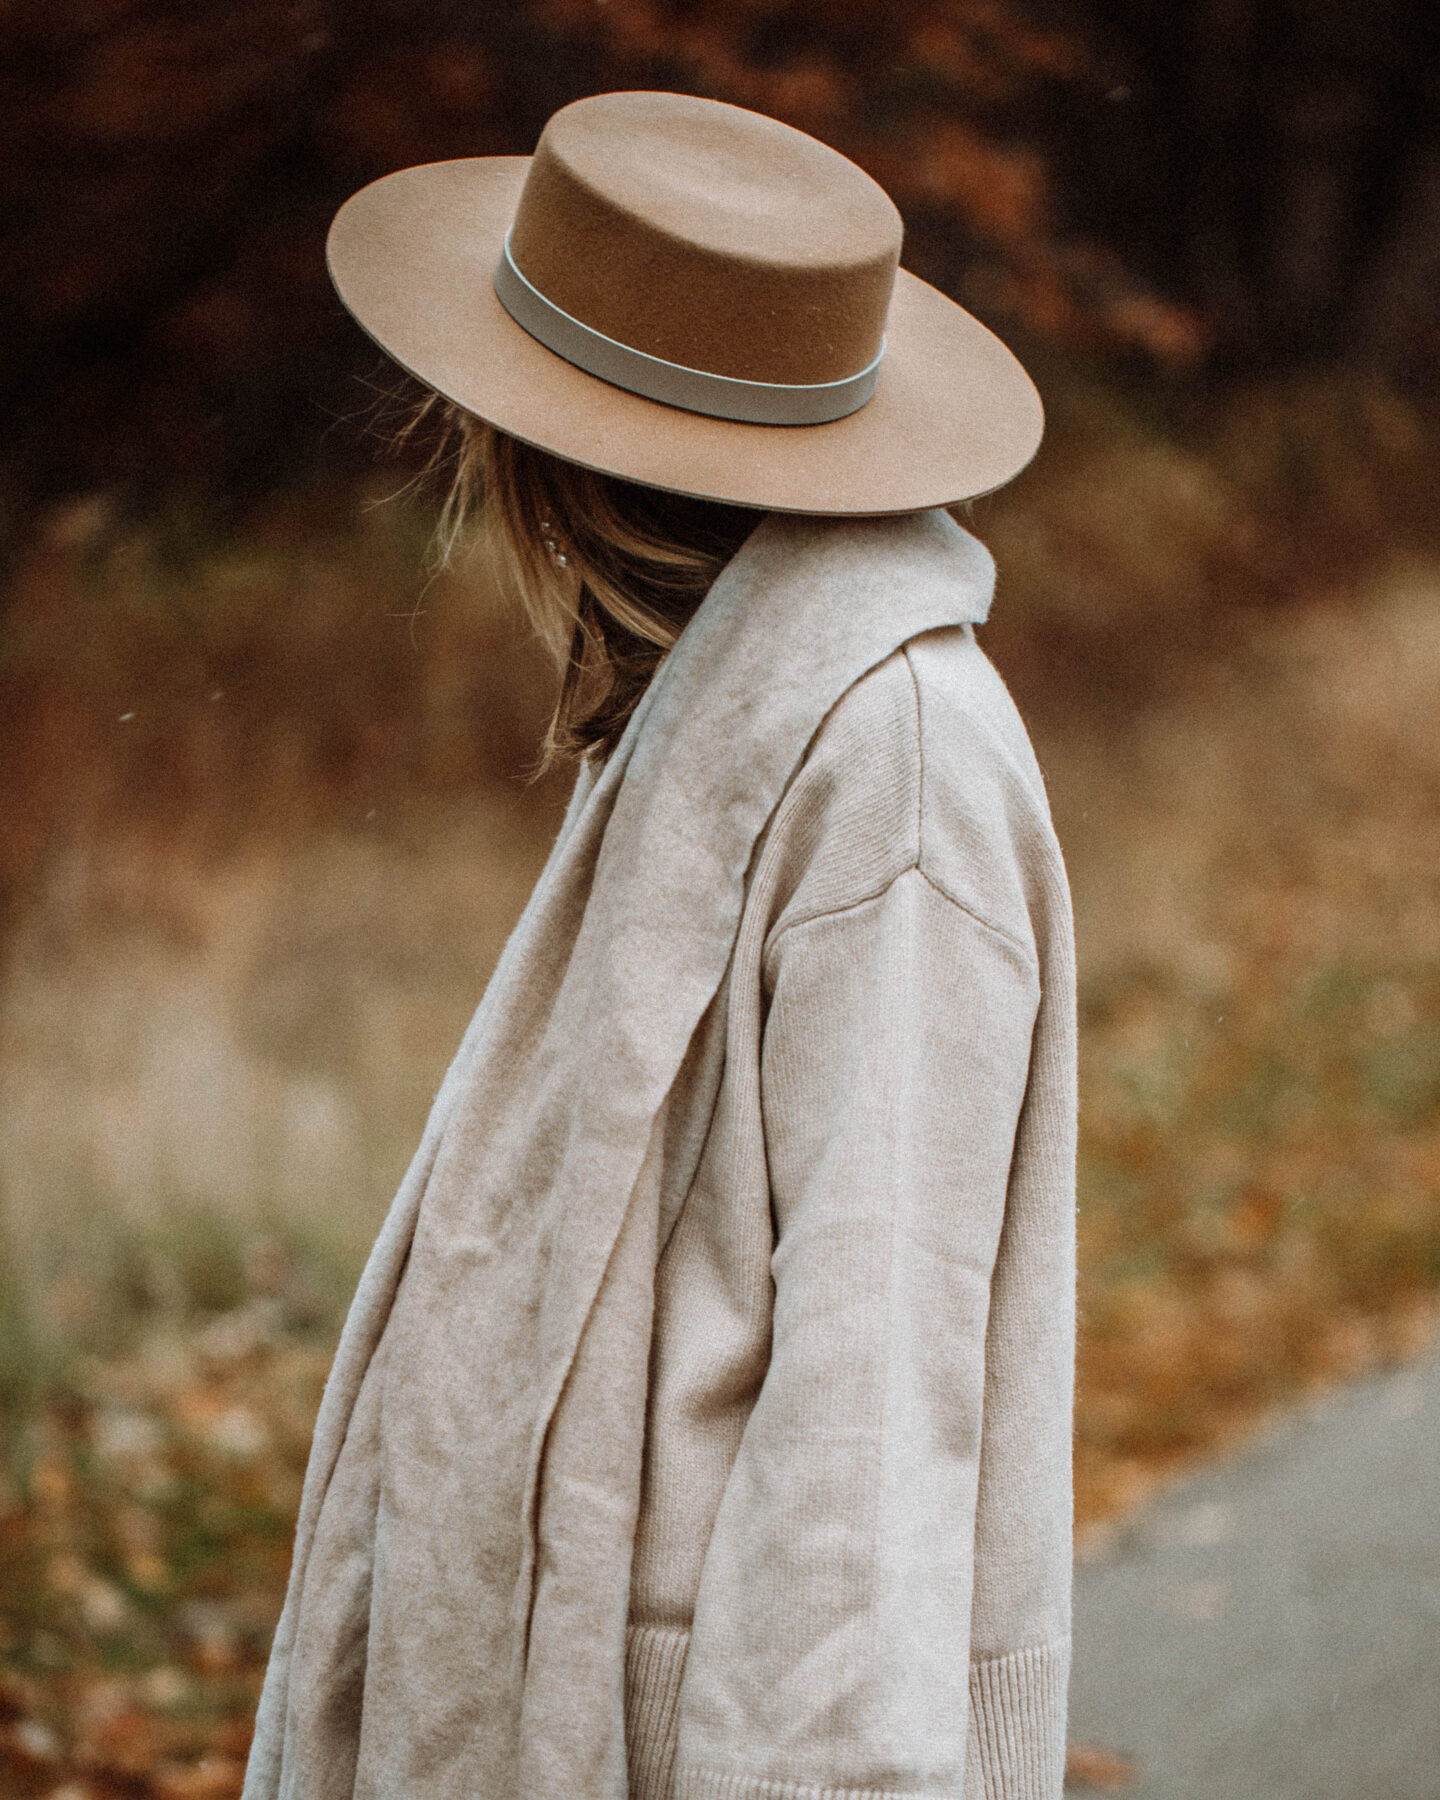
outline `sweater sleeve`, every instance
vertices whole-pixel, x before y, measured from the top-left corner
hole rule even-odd
[[[987,1329],[1040,994],[1033,954],[959,906],[913,868],[866,902],[787,927],[770,950],[761,1096],[775,1225],[773,1350],[706,1552],[681,1690],[673,1794],[685,1800],[1056,1800],[1063,1757],[1063,1645],[1033,1640],[971,1662],[987,1381]],[[1069,1515],[1068,1459],[1044,1444],[1029,1458],[1022,1491],[987,1492],[986,1505]],[[1042,1595],[1038,1617],[1063,1614],[1055,1595]]]

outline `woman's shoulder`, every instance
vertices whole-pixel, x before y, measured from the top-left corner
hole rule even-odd
[[[914,637],[852,685],[823,720],[774,817],[764,853],[772,871],[772,931],[865,902],[913,869],[960,907],[995,929],[1028,943],[1036,866],[1060,864],[1038,764],[1010,695],[968,626],[955,626]]]

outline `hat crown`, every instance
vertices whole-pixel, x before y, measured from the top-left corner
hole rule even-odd
[[[661,93],[623,93],[588,97],[561,110],[548,122],[530,166],[511,229],[511,254],[522,275],[557,308],[631,349],[686,367],[752,382],[815,384],[846,380],[871,364],[881,348],[902,235],[899,213],[880,187],[840,153],[777,121],[715,101]]]

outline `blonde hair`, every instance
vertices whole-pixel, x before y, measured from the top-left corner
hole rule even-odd
[[[515,586],[528,616],[561,674],[561,690],[544,739],[542,769],[593,750],[608,758],[652,677],[719,573],[759,520],[759,512],[651,489],[579,466],[526,444],[435,395],[421,413],[441,407],[448,433],[434,464],[454,466],[436,542],[447,560],[476,524]]]

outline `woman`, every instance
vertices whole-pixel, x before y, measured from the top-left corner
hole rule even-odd
[[[552,118],[533,159],[477,159],[400,172],[354,197],[331,232],[331,268],[344,301],[386,349],[458,409],[465,467],[567,672],[550,751],[582,751],[576,789],[553,853],[460,1050],[358,1291],[317,1426],[290,1587],[258,1721],[248,1800],[621,1800],[862,1800],[1059,1795],[1069,1612],[1069,1430],[1073,1324],[1073,985],[1067,893],[1037,768],[1012,704],[972,638],[991,597],[990,559],[940,508],[1009,478],[1039,441],[1039,402],[1010,354],[951,302],[897,269],[901,225],[885,194],[840,155],[773,121],[710,101],[641,93],[585,99]]]

